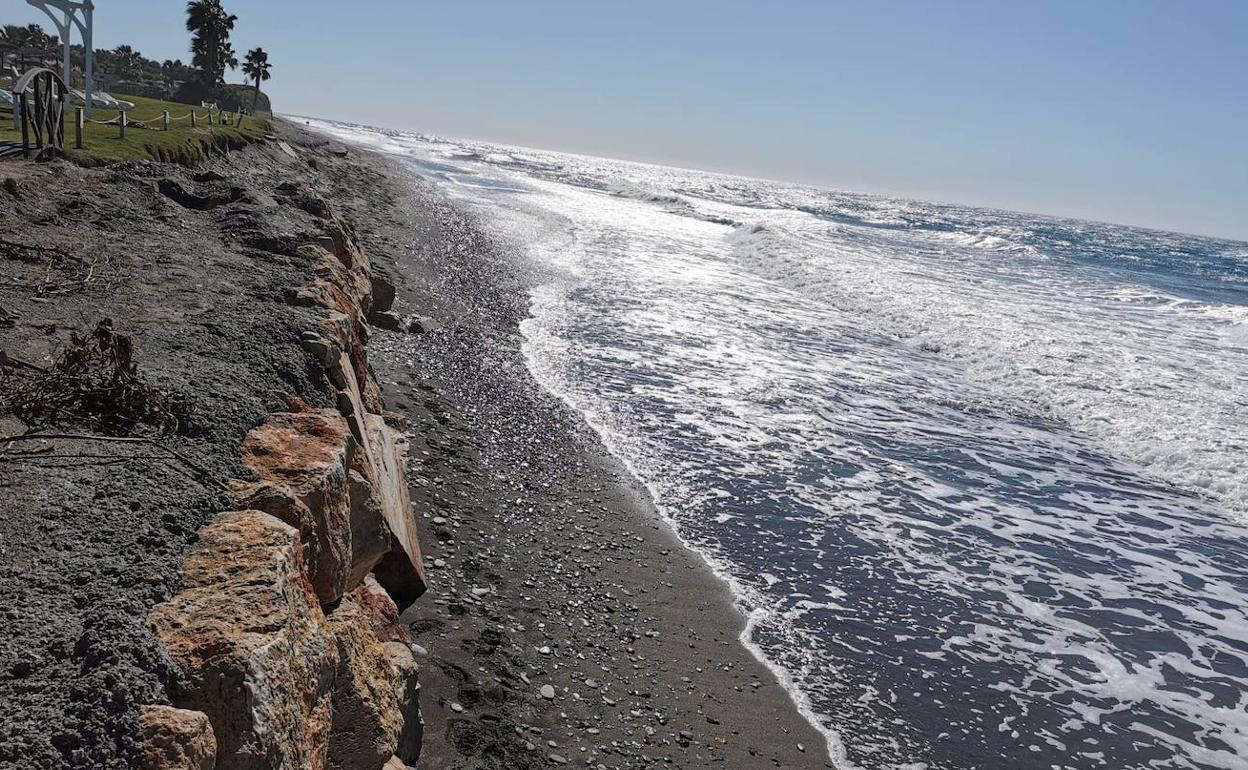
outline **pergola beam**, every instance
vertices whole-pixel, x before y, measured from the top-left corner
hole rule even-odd
[[[73,29],[77,27],[83,40],[84,52],[84,96],[86,115],[91,115],[93,99],[94,54],[93,39],[93,14],[94,6],[92,0],[26,0],[29,5],[42,11],[49,17],[56,28],[63,44],[63,77],[67,88],[72,83],[71,40]]]

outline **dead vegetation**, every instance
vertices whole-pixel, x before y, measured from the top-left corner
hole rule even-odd
[[[181,393],[164,392],[148,383],[141,375],[134,359],[134,348],[130,337],[114,332],[111,320],[100,321],[90,334],[82,336],[72,333],[70,343],[60,351],[50,370],[0,354],[0,405],[33,428],[65,424],[83,424],[109,436],[163,436],[189,433],[196,405]]]
[[[42,267],[37,281],[25,284],[10,284],[10,288],[27,290],[38,298],[47,298],[80,292],[93,282],[101,278],[110,266],[108,255],[93,254],[88,257],[73,255],[55,247],[35,245],[0,239],[0,258]]]

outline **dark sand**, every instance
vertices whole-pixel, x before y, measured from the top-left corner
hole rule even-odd
[[[722,583],[682,546],[579,418],[537,387],[521,360],[517,324],[525,315],[530,277],[427,184],[389,160],[365,152],[331,153],[325,141],[282,125],[297,158],[270,142],[216,160],[196,172],[151,162],[101,170],[0,163],[0,177],[14,177],[16,187],[0,187],[0,242],[36,242],[53,250],[32,257],[5,246],[0,263],[0,350],[45,367],[71,331],[86,332],[106,316],[135,341],[137,363],[155,386],[190,393],[201,407],[193,432],[166,441],[209,478],[147,446],[69,440],[6,446],[0,458],[0,769],[135,768],[138,706],[166,701],[177,680],[145,626],[148,609],[178,588],[178,566],[197,529],[230,503],[215,484],[237,474],[240,441],[289,392],[319,405],[298,334],[317,323],[310,313],[284,303],[284,291],[307,282],[313,269],[294,249],[320,235],[315,219],[278,191],[285,181],[307,183],[337,210],[351,210],[376,262],[400,277],[400,310],[434,316],[444,327],[426,336],[377,332],[369,350],[391,408],[407,414],[413,434],[411,481],[433,588],[405,616],[426,654],[421,656],[426,746],[421,768],[528,768],[567,763],[591,767],[825,767],[824,741],[801,717],[771,674],[736,641],[743,623]],[[22,423],[0,416],[0,436],[22,431]]]
[[[518,324],[527,314],[527,290],[535,278],[426,182],[397,165],[354,156],[353,161],[377,165],[331,197],[357,197],[358,220],[374,260],[392,261],[399,280],[399,311],[431,316],[443,327],[425,336],[377,332],[369,346],[370,358],[382,381],[390,408],[408,416],[414,436],[410,478],[432,590],[404,616],[423,649],[422,700],[426,724],[423,768],[525,768],[567,763],[592,767],[818,768],[828,766],[824,739],[800,715],[773,675],[737,641],[744,624],[725,585],[661,522],[648,497],[576,414],[537,386],[522,360]],[[540,691],[553,686],[553,699]]]
[[[308,168],[269,145],[215,161],[197,172],[151,162],[95,171],[57,164],[0,163],[0,205],[0,316],[0,352],[46,368],[74,333],[85,336],[103,319],[112,319],[117,332],[132,337],[139,372],[159,389],[186,393],[199,407],[188,432],[161,441],[193,466],[158,447],[87,440],[63,440],[0,444],[0,769],[33,770],[68,767],[101,770],[138,767],[136,720],[141,704],[167,702],[169,685],[177,678],[145,625],[149,608],[178,589],[179,565],[198,528],[231,503],[220,483],[240,474],[239,447],[246,432],[280,404],[275,393],[295,393],[316,404],[325,400],[307,379],[308,361],[298,342],[300,331],[317,326],[316,314],[284,303],[283,290],[308,282],[313,265],[293,256],[293,245],[317,237],[315,218],[272,197],[278,182]],[[0,436],[20,434],[29,427],[5,412],[9,382],[0,381]],[[52,432],[90,434],[97,429],[89,420],[70,420]]]

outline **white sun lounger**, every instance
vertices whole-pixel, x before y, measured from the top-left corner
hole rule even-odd
[[[126,101],[120,100],[104,92],[93,92],[92,97],[93,107],[103,109],[111,109],[123,111],[128,111],[134,109],[135,104]],[[82,91],[75,89],[69,89],[71,103],[85,105],[86,101],[85,95]]]

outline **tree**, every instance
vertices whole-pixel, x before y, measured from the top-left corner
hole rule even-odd
[[[271,76],[268,55],[262,48],[257,47],[249,51],[242,69],[249,79],[254,79],[256,84],[251,109],[251,114],[255,114],[256,105],[260,94],[260,82],[269,80]]]
[[[131,78],[143,68],[144,58],[141,54],[128,45],[122,45],[113,50],[113,61],[119,75],[126,78]]]
[[[192,33],[192,64],[200,69],[202,78],[206,85],[213,86],[223,84],[226,67],[233,69],[238,66],[238,61],[229,38],[237,20],[236,16],[225,11],[220,0],[191,0],[187,5],[187,30]]]
[[[28,48],[40,50],[46,50],[59,46],[59,37],[47,34],[39,24],[30,24],[25,26],[13,25],[4,25],[0,33],[0,38],[5,44],[20,48]]]

